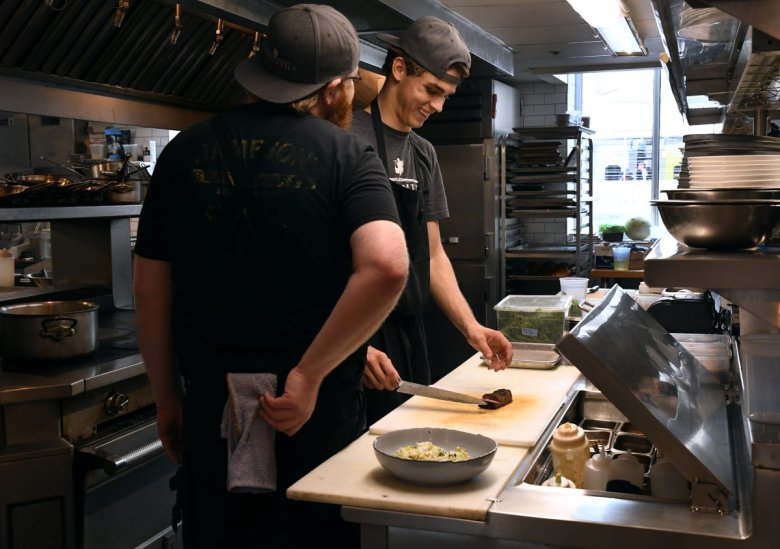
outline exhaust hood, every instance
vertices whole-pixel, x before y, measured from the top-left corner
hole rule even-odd
[[[691,125],[724,122],[723,133],[766,135],[767,113],[780,111],[780,26],[776,2],[764,0],[747,0],[739,2],[723,0],[651,0],[669,57],[664,59],[667,64],[671,85],[680,110]]]
[[[233,79],[233,68],[254,51],[271,15],[280,8],[298,2],[217,0],[184,1],[156,0],[2,0],[0,10],[0,110],[177,129],[243,100],[244,91]],[[472,76],[504,76],[513,74],[512,52],[508,46],[435,0],[336,0],[328,3],[343,12],[354,24],[361,39],[361,66],[376,70],[381,66],[386,51],[375,35],[380,32],[399,32],[420,15],[434,15],[454,23],[468,44],[473,56]]]

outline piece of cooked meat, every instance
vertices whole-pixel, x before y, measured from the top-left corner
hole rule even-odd
[[[512,392],[508,389],[498,389],[498,390],[483,395],[482,398],[487,403],[478,405],[480,408],[491,409],[496,409],[504,406],[512,402]]]

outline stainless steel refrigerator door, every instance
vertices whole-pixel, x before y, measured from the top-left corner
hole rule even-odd
[[[433,381],[437,380],[477,352],[467,342],[464,337],[446,317],[431,298],[424,316],[429,359]],[[460,288],[479,323],[495,328],[495,313],[492,307],[496,301],[496,279],[488,275],[484,263],[456,259],[451,261]]]
[[[499,210],[498,177],[496,148],[494,139],[488,139],[478,143],[457,145],[437,145],[436,149],[441,167],[449,207],[450,217],[439,222],[443,245],[450,259],[484,260],[488,263],[497,263],[497,242]]]
[[[479,322],[495,328],[495,315],[493,307],[497,301],[498,284],[496,276],[499,264],[497,235],[499,211],[497,158],[495,140],[488,139],[475,143],[451,145],[435,145],[441,167],[451,217],[440,222],[440,229],[443,246],[452,263],[460,289]],[[434,381],[449,372],[475,352],[431,299],[425,314],[425,323],[432,374]]]

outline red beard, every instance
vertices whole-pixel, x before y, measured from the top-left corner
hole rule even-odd
[[[344,129],[348,129],[351,125],[352,121],[352,103],[343,89],[343,83],[342,88],[337,95],[337,99],[335,103],[327,107],[324,117],[327,120]]]

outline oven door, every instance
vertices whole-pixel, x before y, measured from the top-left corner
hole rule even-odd
[[[157,433],[155,420],[151,420],[122,432],[78,448],[76,452],[76,489],[79,542],[78,546],[84,549],[112,549],[137,547],[176,547],[175,535],[170,529],[175,493],[168,486],[177,468],[165,455]]]

